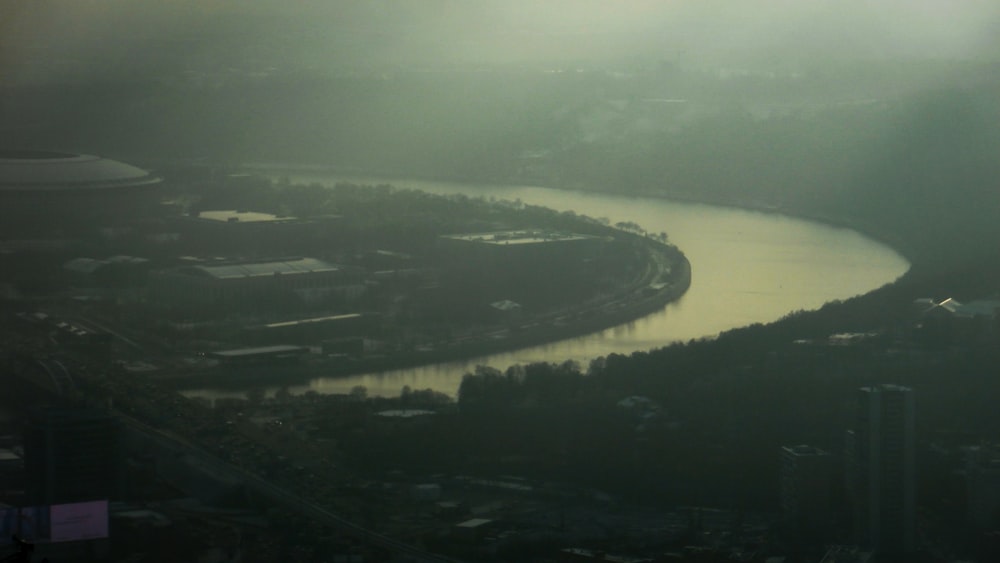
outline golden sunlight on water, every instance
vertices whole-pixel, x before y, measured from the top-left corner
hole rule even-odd
[[[738,209],[647,198],[583,193],[527,186],[497,186],[374,178],[350,178],[316,174],[295,174],[292,181],[332,183],[342,179],[367,184],[385,183],[443,194],[460,193],[513,200],[596,217],[607,217],[612,223],[631,220],[651,232],[664,232],[688,257],[693,271],[691,289],[678,301],[646,317],[598,333],[496,355],[414,368],[336,378],[319,378],[289,389],[296,394],[312,389],[322,393],[347,393],[353,386],[364,385],[370,395],[395,396],[407,385],[414,389],[431,388],[454,395],[463,375],[482,363],[501,369],[516,363],[578,361],[584,366],[593,358],[614,353],[624,354],[659,347],[673,342],[713,336],[726,330],[755,323],[772,322],[793,311],[817,309],[827,302],[862,294],[891,282],[905,273],[910,264],[893,249],[853,231],[778,215]],[[184,395],[205,397],[244,396],[242,391],[197,389],[185,391]]]

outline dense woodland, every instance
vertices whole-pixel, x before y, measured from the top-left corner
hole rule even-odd
[[[363,466],[522,475],[558,481],[567,479],[638,500],[678,503],[700,503],[751,509],[774,509],[777,501],[778,447],[805,442],[841,454],[845,431],[850,425],[852,391],[863,385],[892,382],[913,386],[918,396],[918,435],[922,453],[933,443],[945,446],[997,439],[1000,429],[992,399],[999,391],[995,376],[1000,354],[998,327],[921,326],[911,304],[914,298],[947,286],[961,295],[979,296],[982,286],[912,279],[842,303],[832,303],[815,312],[793,314],[775,324],[732,330],[715,339],[680,343],[658,350],[605,357],[583,367],[571,363],[516,366],[503,371],[482,367],[462,381],[456,408],[443,410],[429,423],[380,436],[380,447],[371,448],[371,437],[345,447]],[[948,479],[934,473],[932,464],[923,462],[921,501],[932,506],[951,493]],[[828,337],[846,332],[860,334],[849,344]],[[644,398],[637,407],[621,402],[636,395]]]

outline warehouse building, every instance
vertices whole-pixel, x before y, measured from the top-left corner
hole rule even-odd
[[[365,292],[361,271],[356,268],[331,264],[315,258],[303,257],[287,258],[245,262],[209,261],[153,273],[150,277],[150,299],[157,303],[181,308],[272,311],[292,309],[302,305],[318,305],[334,301],[353,301]]]
[[[469,265],[480,267],[503,268],[532,266],[549,267],[577,263],[595,255],[608,238],[598,236],[533,229],[444,235],[439,238],[440,249],[447,254]]]

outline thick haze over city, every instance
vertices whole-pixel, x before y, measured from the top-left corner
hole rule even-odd
[[[51,561],[527,561],[941,563],[1000,561],[1000,245],[1000,3],[996,0],[0,0],[0,561],[26,560],[32,546]]]
[[[1000,7],[987,0],[855,0],[833,1],[758,0],[747,2],[724,0],[548,0],[490,0],[471,2],[456,0],[320,0],[239,2],[235,1],[50,0],[35,2],[4,0],[2,52],[7,63],[42,56],[88,58],[95,68],[87,72],[127,72],[133,67],[155,68],[166,42],[185,37],[200,47],[189,56],[211,59],[238,40],[249,54],[273,47],[287,63],[319,67],[329,64],[549,63],[611,60],[632,56],[652,56],[694,65],[750,66],[770,70],[805,71],[812,65],[852,59],[872,60],[926,58],[950,60],[993,58],[1000,35]]]

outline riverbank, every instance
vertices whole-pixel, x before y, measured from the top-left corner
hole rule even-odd
[[[598,299],[575,308],[524,319],[517,325],[499,326],[474,336],[436,346],[359,359],[316,357],[293,363],[232,367],[219,366],[209,369],[168,372],[152,375],[153,379],[180,389],[210,386],[223,387],[244,387],[248,384],[293,384],[323,377],[342,377],[465,360],[546,344],[598,332],[636,320],[662,309],[672,302],[681,298],[691,285],[691,264],[684,255],[675,248],[642,236],[627,234],[646,250],[646,262],[642,273],[623,292],[607,299]]]
[[[665,197],[648,198],[637,195],[607,195],[581,189],[573,191],[521,185],[465,184],[404,178],[368,177],[358,174],[297,170],[291,167],[269,176],[276,179],[285,176],[294,183],[332,185],[342,182],[364,185],[391,184],[403,189],[416,189],[431,193],[513,201],[610,220],[636,223],[651,232],[668,232],[671,241],[683,249],[699,278],[681,298],[631,322],[576,337],[561,335],[578,333],[560,332],[543,343],[489,355],[452,356],[444,362],[410,368],[363,371],[351,369],[356,375],[314,375],[301,367],[295,367],[297,384],[289,385],[292,392],[346,393],[355,386],[365,386],[370,396],[395,397],[404,385],[414,389],[430,388],[454,395],[464,375],[480,364],[503,370],[512,365],[572,360],[584,366],[596,358],[645,351],[680,342],[713,337],[725,331],[754,324],[769,324],[794,312],[818,309],[828,302],[861,295],[899,279],[911,265],[889,247],[852,230],[807,221],[774,212],[747,211],[740,207],[678,202]],[[242,396],[246,389],[265,385],[250,383],[242,387],[234,382],[226,386],[195,382],[183,392],[186,396],[208,398]],[[265,386],[269,394],[277,391],[282,385]]]
[[[924,261],[922,254],[916,249],[913,243],[904,240],[895,233],[882,229],[877,225],[863,224],[849,218],[822,213],[752,201],[734,201],[726,199],[707,199],[681,195],[647,191],[634,193],[620,194],[626,196],[662,199],[670,201],[737,209],[800,219],[823,224],[834,228],[851,230],[862,234],[866,237],[891,247],[913,265],[923,265]],[[607,193],[596,188],[594,190],[578,188],[583,193]],[[559,188],[573,191],[573,188],[564,188]]]
[[[791,208],[758,201],[736,201],[724,198],[708,198],[649,190],[615,192],[607,190],[604,186],[580,184],[575,185],[553,184],[542,182],[532,182],[532,186],[571,192],[610,195],[618,197],[650,198],[674,202],[716,206],[795,218],[819,223],[837,228],[852,230],[892,248],[913,265],[922,265],[925,261],[922,254],[914,243],[905,240],[896,233],[885,230],[878,225],[859,222],[850,218],[796,208]],[[374,170],[318,164],[264,163],[241,163],[241,169],[274,177],[279,177],[286,173],[328,174],[352,177],[367,177],[378,178],[387,182],[414,180],[429,182],[469,183],[499,187],[518,184],[518,179],[503,180],[458,176],[439,177],[383,170]]]

